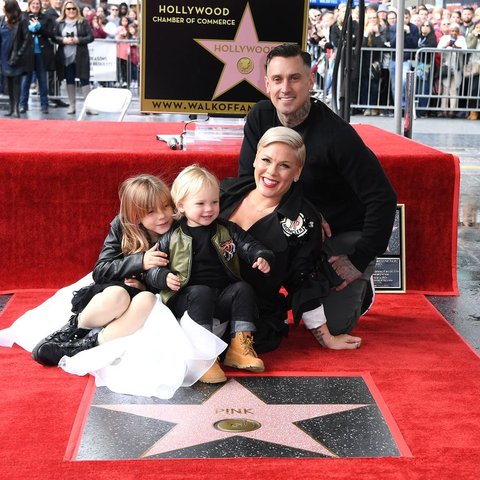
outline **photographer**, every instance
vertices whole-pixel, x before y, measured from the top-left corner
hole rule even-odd
[[[35,71],[38,83],[40,97],[41,109],[43,114],[48,114],[48,95],[47,72],[55,69],[53,46],[49,39],[53,37],[54,24],[52,19],[42,13],[41,0],[28,0],[27,12],[25,14],[21,24],[25,36],[29,39],[24,54],[24,61],[26,73],[22,78],[20,96],[20,113],[25,113],[28,109],[29,92],[32,81],[33,74]]]
[[[451,23],[448,35],[443,35],[438,42],[437,48],[448,50],[442,56],[440,73],[441,87],[440,92],[442,96],[441,101],[441,107],[442,111],[439,116],[454,118],[456,117],[456,109],[458,105],[458,90],[462,81],[463,55],[456,53],[459,50],[465,50],[467,47],[465,37],[460,35],[460,26],[456,23]]]

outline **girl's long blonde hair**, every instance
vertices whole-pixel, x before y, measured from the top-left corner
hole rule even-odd
[[[140,252],[145,252],[153,245],[154,240],[150,238],[148,232],[141,224],[141,220],[149,213],[158,209],[163,209],[167,206],[173,206],[169,190],[165,183],[157,177],[149,174],[142,174],[125,180],[119,188],[120,208],[120,221],[123,228],[123,235],[121,247],[124,254],[128,255]]]

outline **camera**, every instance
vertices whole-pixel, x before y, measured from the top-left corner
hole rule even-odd
[[[450,39],[449,44],[450,47],[453,47],[455,44],[456,40],[454,39]]]
[[[33,19],[38,20],[38,16],[32,13],[28,13],[30,14],[28,15],[30,19]]]

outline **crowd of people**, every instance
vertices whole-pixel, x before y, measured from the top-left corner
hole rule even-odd
[[[116,42],[117,76],[116,87],[135,88],[138,83],[138,26],[137,9],[123,2],[118,5],[109,5],[106,0],[101,0],[97,8],[86,6],[80,8],[75,1],[53,0],[28,0],[26,13],[21,11],[17,0],[6,0],[0,23],[0,92],[9,94],[9,106],[7,116],[19,117],[28,111],[29,96],[31,91],[39,94],[42,114],[48,114],[49,106],[69,107],[67,113],[75,115],[76,82],[74,77],[79,78],[82,94],[87,95],[90,88],[90,63],[87,44],[97,39],[109,39]],[[402,88],[402,102],[405,102],[405,81],[407,72],[416,71],[417,116],[433,115],[455,117],[469,111],[468,119],[477,120],[480,110],[480,9],[467,6],[455,10],[429,5],[411,6],[404,11],[404,49]],[[395,65],[396,30],[398,12],[385,0],[381,2],[368,4],[365,10],[361,59],[353,59],[352,78],[352,103],[360,106],[352,112],[366,115],[390,115],[394,103],[396,86]],[[316,75],[316,88],[322,90],[324,99],[329,100],[332,84],[332,73],[345,16],[346,4],[342,3],[334,10],[310,8],[308,15],[307,50],[312,56],[312,68]],[[358,7],[352,10],[353,45],[359,40]],[[59,98],[60,84],[65,79],[68,104]],[[425,52],[416,58],[416,50],[425,48],[445,50],[439,53]]]
[[[469,120],[477,120],[480,109],[480,91],[479,82],[480,60],[480,9],[467,6],[453,10],[437,6],[422,5],[410,7],[403,12],[404,17],[404,48],[402,90],[402,101],[405,102],[405,79],[408,71],[416,71],[417,115],[422,116],[433,115],[454,117],[459,115],[458,108],[470,109]],[[352,89],[355,93],[353,103],[363,106],[363,116],[388,114],[387,106],[391,106],[395,97],[395,56],[397,17],[399,13],[389,2],[367,4],[365,10],[363,36],[361,43],[363,48],[360,65],[356,65],[354,60]],[[310,9],[308,21],[308,49],[313,58],[312,67],[317,73],[317,86],[325,92],[327,99],[331,88],[331,76],[345,15],[346,4],[341,4],[334,11],[328,10]],[[353,45],[359,41],[358,7],[352,10]],[[422,48],[441,49],[445,52],[425,52],[416,59],[416,50]],[[479,52],[459,52],[466,49]],[[464,99],[459,101],[461,95]]]
[[[84,97],[88,94],[90,87],[90,59],[88,44],[97,39],[111,39],[117,42],[117,63],[118,85],[123,88],[138,82],[138,55],[136,41],[138,37],[138,27],[137,10],[124,3],[110,6],[103,0],[95,11],[87,5],[82,8],[73,0],[28,0],[26,11],[22,12],[17,0],[5,0],[3,4],[4,15],[0,18],[0,92],[9,94],[9,109],[5,115],[18,118],[29,110],[28,102],[31,89],[39,94],[42,114],[48,114],[50,105],[57,107],[68,107],[67,114],[76,114],[77,77]],[[69,104],[58,98],[59,84],[65,79]]]

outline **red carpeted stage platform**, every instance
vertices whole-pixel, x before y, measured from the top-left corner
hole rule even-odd
[[[458,158],[370,126],[354,127],[379,158],[406,209],[407,295],[381,295],[354,332],[363,337],[362,349],[351,351],[330,351],[322,349],[302,327],[295,328],[279,349],[264,356],[268,375],[328,375],[333,373],[370,375],[412,456],[371,458],[255,458],[124,460],[106,461],[67,461],[69,440],[79,426],[75,423],[89,379],[66,374],[58,368],[44,368],[32,361],[29,354],[17,346],[0,350],[0,431],[0,478],[8,480],[89,479],[221,479],[232,477],[248,480],[289,478],[293,480],[350,478],[374,480],[478,478],[478,460],[480,440],[478,398],[479,359],[424,297],[413,293],[458,294],[455,269],[459,176]],[[196,161],[213,170],[220,177],[235,175],[238,147],[215,145],[210,151],[190,148],[186,151],[173,151],[155,139],[157,133],[179,134],[183,125],[157,123],[45,122],[0,121],[0,133],[3,139],[0,167],[0,240],[2,248],[0,291],[17,291],[0,316],[0,329],[7,327],[24,312],[40,304],[59,287],[73,282],[91,269],[117,207],[117,185],[128,176],[142,172],[156,173],[169,180],[184,166]]]
[[[112,219],[118,208],[117,187],[126,177],[143,172],[158,174],[169,182],[183,166],[196,162],[214,171],[220,178],[236,175],[239,146],[212,143],[208,148],[193,146],[184,151],[171,151],[166,144],[156,140],[156,133],[179,134],[184,126],[179,123],[127,123],[48,121],[16,122],[5,120],[0,122],[0,133],[2,140],[0,175],[0,242],[2,246],[2,271],[0,279],[0,291],[30,288],[56,288],[72,283],[91,270]],[[406,285],[408,291],[441,295],[458,295],[456,276],[456,247],[459,177],[459,163],[456,157],[371,126],[357,125],[356,129],[366,143],[378,156],[398,194],[398,202],[406,204]]]

